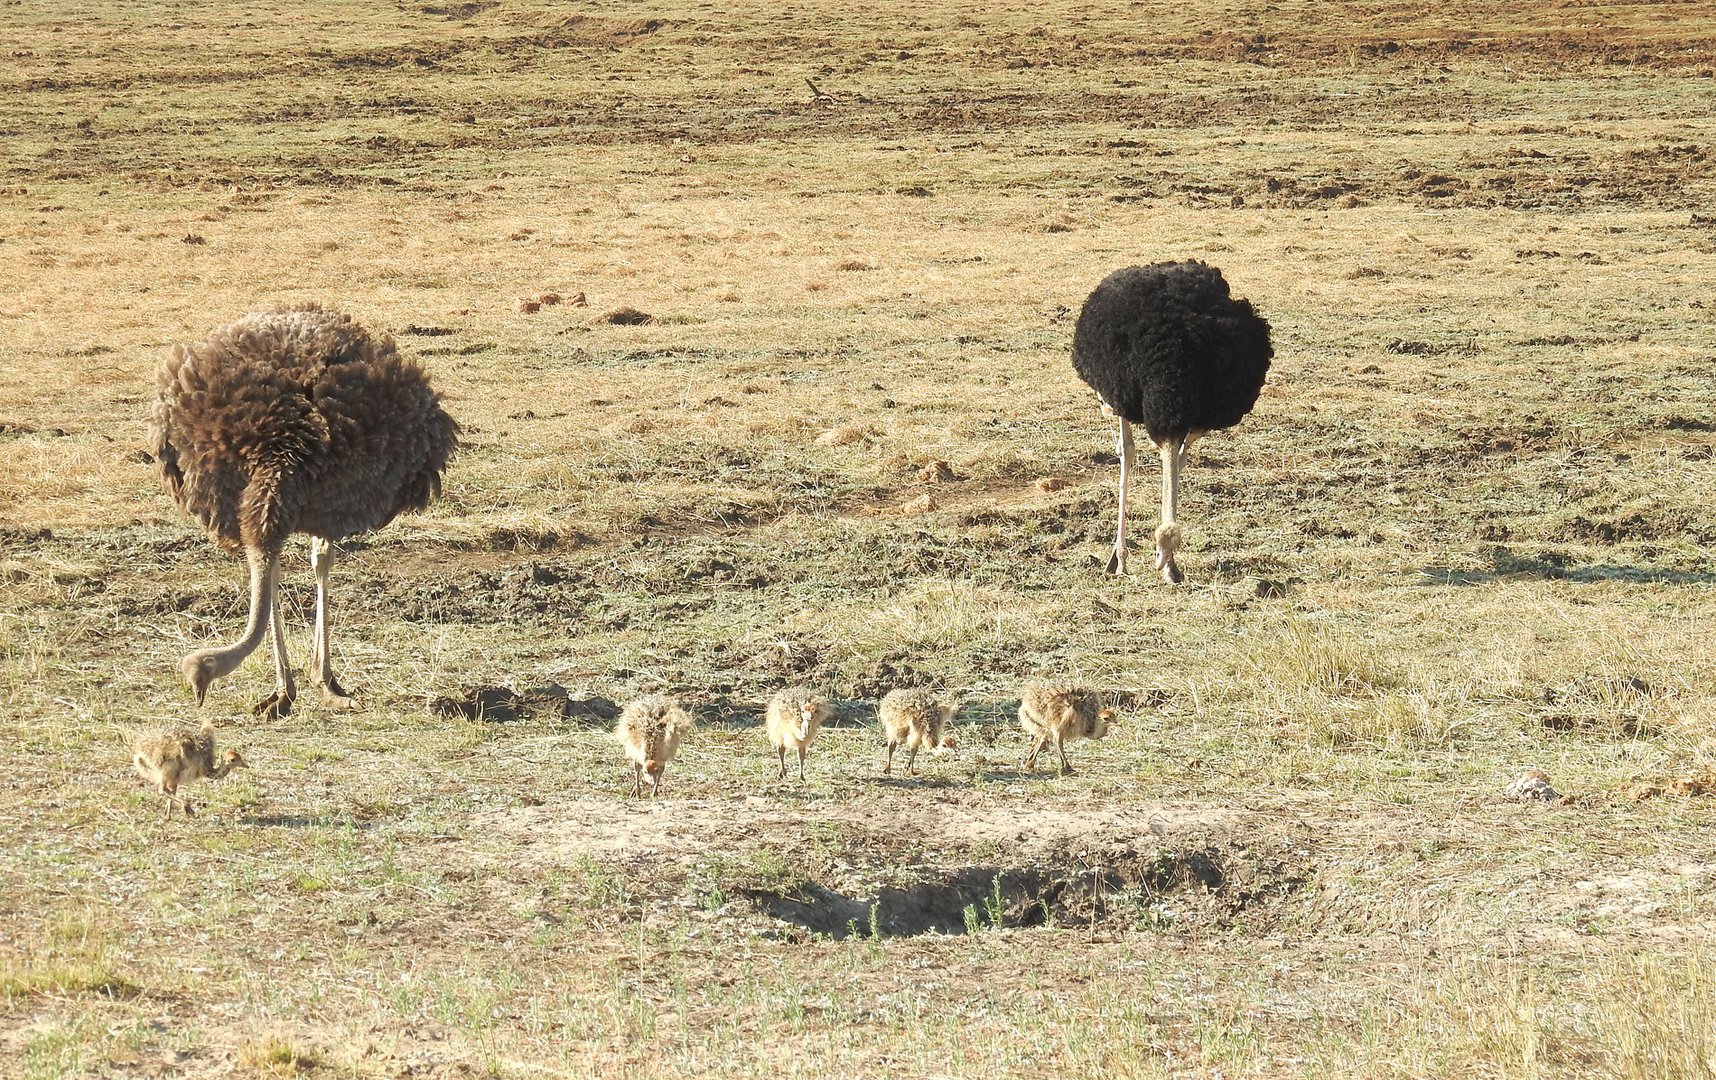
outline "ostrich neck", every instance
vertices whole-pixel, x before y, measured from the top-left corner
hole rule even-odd
[[[202,655],[214,658],[214,677],[222,677],[232,672],[261,642],[269,627],[280,569],[278,553],[266,552],[259,548],[248,548],[246,552],[250,578],[250,597],[248,621],[243,636],[229,645],[205,651]]]

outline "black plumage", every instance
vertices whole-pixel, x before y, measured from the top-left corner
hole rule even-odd
[[[1073,367],[1119,419],[1122,466],[1120,518],[1110,572],[1125,572],[1125,508],[1132,453],[1131,425],[1141,425],[1162,454],[1164,473],[1164,515],[1157,533],[1157,565],[1171,583],[1183,580],[1173,560],[1180,541],[1175,512],[1178,478],[1190,444],[1205,433],[1235,425],[1249,413],[1258,398],[1272,355],[1268,323],[1257,315],[1249,301],[1233,297],[1219,269],[1195,260],[1125,268],[1108,275],[1087,298],[1074,330]]]

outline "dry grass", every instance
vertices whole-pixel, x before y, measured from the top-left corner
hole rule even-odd
[[[10,751],[0,803],[0,1056],[21,1075],[681,1075],[996,1075],[1709,1076],[1712,802],[1671,781],[1709,769],[1715,700],[1708,299],[1715,280],[1712,21],[1686,5],[1517,6],[1481,11],[1296,3],[1271,8],[942,5],[915,11],[629,4],[594,14],[523,4],[222,6],[62,8],[12,4],[0,111],[0,730]],[[209,706],[254,768],[209,792],[205,817],[164,830],[115,733],[190,719],[174,660],[240,625],[241,573],[174,515],[139,450],[161,351],[259,304],[313,298],[339,303],[425,361],[471,438],[434,510],[350,545],[337,570],[335,665],[367,707],[264,724],[240,717],[270,680],[259,658],[214,689]],[[1113,521],[1112,432],[1065,360],[1073,317],[1091,285],[1115,265],[1207,257],[1274,322],[1278,360],[1252,418],[1199,444],[1182,493],[1189,589],[1099,575]],[[431,697],[553,683],[579,696],[674,692],[699,714],[660,805],[615,817],[629,776],[601,721],[536,705],[509,721],[436,716]],[[1120,727],[1061,778],[1023,775],[1016,692],[1032,676],[1131,692]],[[873,700],[908,683],[957,695],[959,751],[914,782],[880,783]],[[769,693],[792,682],[840,699],[805,785],[778,785],[757,722]],[[852,937],[820,936],[770,915],[759,896],[816,897],[813,886],[856,903]],[[951,934],[870,937],[889,896],[935,896],[949,889]],[[1512,806],[1498,792],[1521,767],[1546,769],[1569,806]],[[303,656],[308,570],[295,551],[284,601]],[[1141,542],[1155,487],[1139,484]]]

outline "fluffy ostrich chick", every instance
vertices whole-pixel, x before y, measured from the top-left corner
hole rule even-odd
[[[920,688],[891,690],[880,702],[878,714],[887,744],[887,754],[883,774],[891,774],[892,759],[897,748],[904,746],[908,750],[907,773],[915,773],[915,756],[920,749],[938,750],[953,749],[956,745],[953,736],[944,733],[957,708],[942,704],[932,691]]]
[[[632,797],[641,797],[643,778],[648,775],[652,799],[659,793],[666,767],[675,757],[682,737],[694,724],[693,718],[674,699],[655,693],[631,702],[621,713],[615,732],[633,766],[634,780],[630,793]]]
[[[766,712],[765,729],[768,740],[777,752],[779,767],[778,777],[784,779],[787,775],[786,754],[789,749],[797,751],[801,783],[805,778],[805,760],[823,724],[833,718],[833,710],[826,698],[803,688],[788,688],[777,692],[770,701]]]
[[[1064,748],[1066,741],[1103,738],[1117,715],[1115,709],[1104,706],[1099,695],[1070,683],[1031,683],[1022,688],[1019,716],[1020,725],[1034,741],[1025,763],[1026,770],[1034,770],[1039,753],[1051,743],[1059,754],[1062,772],[1070,771]]]
[[[133,763],[138,775],[156,787],[166,799],[166,817],[170,819],[174,803],[179,802],[186,817],[195,815],[190,798],[177,796],[179,785],[201,779],[221,779],[233,770],[248,768],[247,764],[236,750],[229,749],[216,758],[213,721],[205,721],[197,732],[179,729],[143,731],[134,735],[131,740]]]

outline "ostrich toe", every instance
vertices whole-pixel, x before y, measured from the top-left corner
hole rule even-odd
[[[266,719],[282,719],[290,716],[295,700],[295,695],[277,690],[258,702],[252,708],[253,714]]]
[[[326,708],[338,710],[354,710],[358,708],[360,703],[356,694],[343,688],[336,679],[330,677],[327,682],[320,686],[323,704]]]

